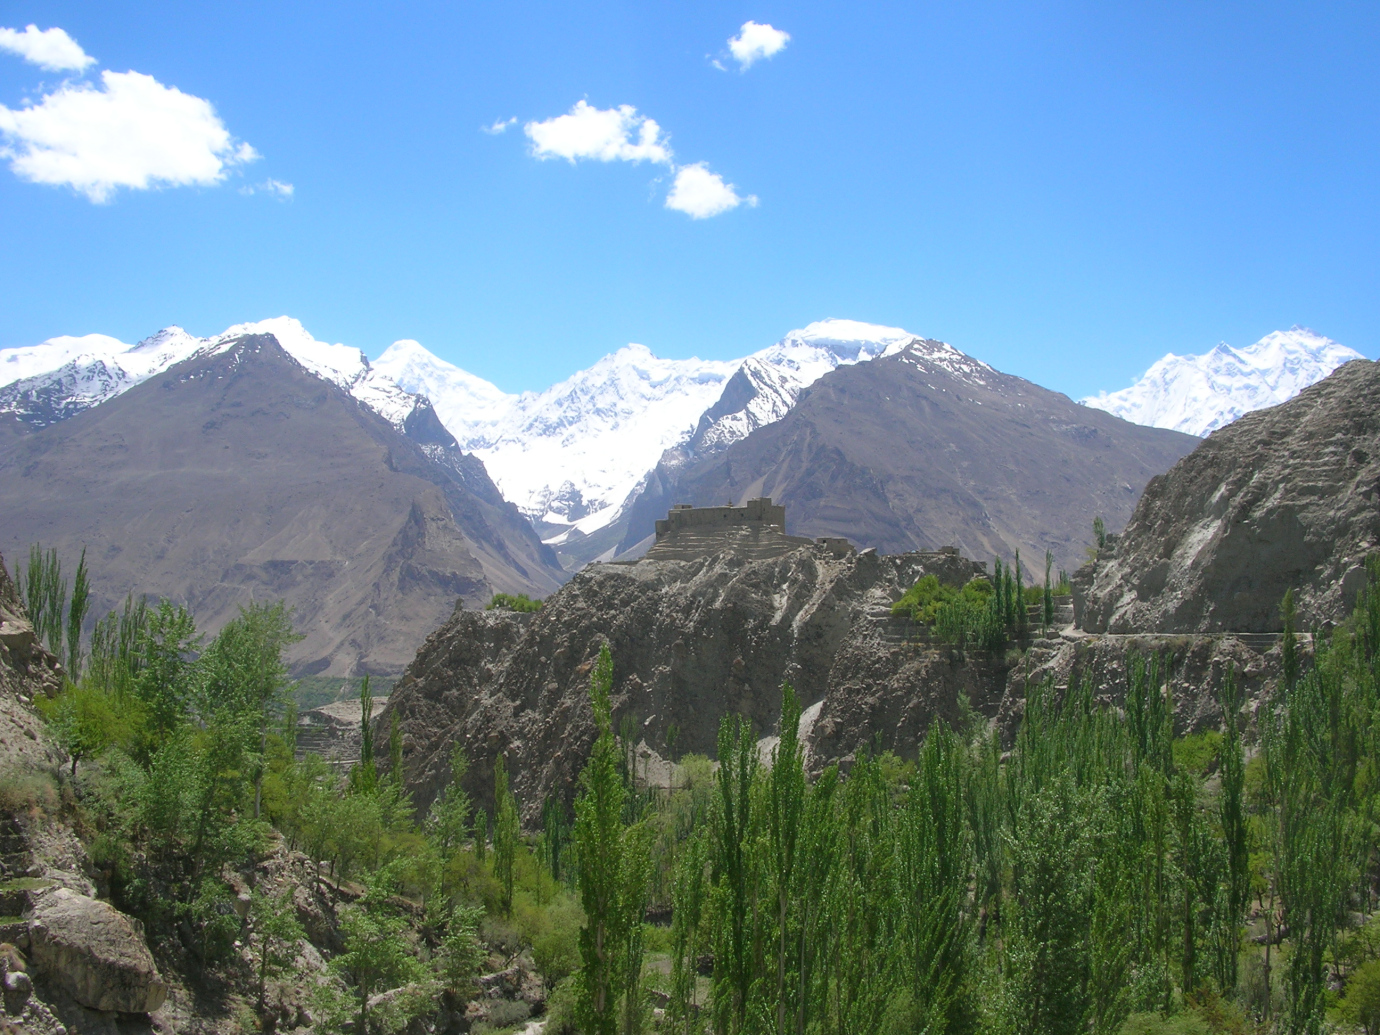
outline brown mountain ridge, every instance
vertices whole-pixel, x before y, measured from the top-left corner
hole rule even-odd
[[[0,548],[18,558],[35,542],[56,547],[69,565],[85,546],[95,593],[93,615],[115,606],[130,591],[169,598],[192,608],[201,629],[213,632],[247,602],[286,600],[305,639],[292,649],[291,660],[299,674],[398,673],[428,633],[448,617],[459,599],[476,606],[498,591],[547,595],[564,580],[556,558],[514,506],[504,501],[478,459],[461,452],[422,398],[399,430],[335,385],[310,374],[268,334],[245,336],[214,355],[195,357],[93,409],[38,431],[0,438]]]

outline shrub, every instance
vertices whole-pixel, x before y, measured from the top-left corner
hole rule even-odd
[[[504,610],[528,613],[540,611],[544,602],[539,599],[531,599],[525,594],[514,595],[503,593],[499,593],[494,595],[484,610]]]
[[[567,977],[559,982],[548,997],[546,1005],[544,1035],[576,1035],[575,1014],[576,988],[573,978]]]
[[[520,1000],[499,999],[491,1001],[487,1008],[485,1019],[477,1024],[472,1030],[477,1035],[484,1035],[506,1029],[526,1020],[530,1016],[531,1010],[528,1004]]]
[[[532,943],[533,959],[537,968],[550,983],[559,982],[577,969],[580,963],[579,937],[584,915],[574,897],[564,893],[547,908],[545,929],[535,935]]]

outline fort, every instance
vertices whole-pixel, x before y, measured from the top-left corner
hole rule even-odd
[[[705,507],[677,504],[668,513],[666,518],[656,522],[656,540],[645,555],[646,560],[691,560],[717,553],[730,552],[752,560],[776,558],[801,547],[813,546],[824,549],[836,557],[843,557],[855,550],[847,539],[835,537],[809,538],[787,535],[785,531],[785,507],[773,504],[769,497],[748,500],[742,507],[730,505]]]

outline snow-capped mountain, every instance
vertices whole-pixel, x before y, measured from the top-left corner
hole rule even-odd
[[[784,339],[742,360],[732,382],[711,411],[706,412],[693,438],[693,452],[701,456],[719,451],[757,429],[781,419],[795,403],[801,391],[838,366],[864,361],[901,347],[916,337],[905,330],[846,320],[830,319],[809,324],[806,328],[790,332]]]
[[[480,457],[505,496],[536,521],[559,525],[578,524],[583,532],[593,531],[614,519],[621,504],[664,451],[691,434],[701,414],[711,406],[738,365],[734,362],[660,359],[643,345],[630,344],[539,394],[506,395],[492,385],[433,356],[414,342],[398,342],[380,357],[375,367],[390,374],[404,388],[430,397],[439,417],[463,449]]]
[[[783,418],[806,387],[831,370],[902,349],[917,337],[901,329],[844,320],[818,321],[745,358],[731,361],[660,359],[643,345],[630,344],[544,391],[514,395],[435,356],[415,340],[396,341],[372,364],[358,348],[318,341],[296,320],[287,316],[237,325],[206,339],[172,326],[133,346],[103,335],[55,338],[36,346],[0,351],[0,409],[38,427],[62,419],[116,396],[190,356],[220,352],[241,335],[270,332],[305,369],[339,386],[401,428],[420,394],[429,398],[437,416],[462,449],[479,457],[504,495],[533,520],[553,544],[585,536],[614,524],[667,450],[683,449],[697,457],[715,453],[763,426]]]
[[[1346,362],[1364,357],[1358,352],[1307,329],[1296,326],[1288,331],[1275,331],[1253,345],[1238,350],[1222,343],[1206,354],[1181,356],[1170,353],[1151,366],[1144,376],[1131,387],[1082,399],[1083,404],[1105,410],[1131,422],[1204,436],[1251,411],[1284,403]]]
[[[542,526],[564,528],[548,541],[563,542],[573,533],[587,535],[612,523],[665,451],[694,442],[696,452],[713,452],[784,416],[804,388],[837,366],[868,360],[915,339],[902,329],[844,320],[821,320],[740,361],[662,360],[641,345],[629,345],[542,392],[514,396],[438,358],[414,341],[397,342],[373,363],[407,391],[426,395],[461,448],[480,457],[505,496]]]
[[[106,335],[60,336],[34,346],[0,350],[0,413],[13,414],[38,427],[67,418],[120,394],[193,355],[219,353],[240,335],[273,333],[285,350],[307,370],[341,387],[400,428],[416,400],[387,377],[374,370],[361,350],[315,340],[296,319],[281,317],[234,326],[213,337],[199,338],[173,325],[132,346]]]

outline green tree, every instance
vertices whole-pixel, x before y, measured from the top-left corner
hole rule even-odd
[[[331,967],[346,977],[354,987],[357,1013],[356,1031],[362,1035],[368,1035],[370,1028],[369,1000],[375,993],[426,980],[427,970],[410,941],[409,923],[388,904],[392,873],[386,869],[367,878],[367,892],[357,903],[342,910],[339,922],[345,949],[331,961]]]
[[[297,918],[291,889],[286,889],[274,897],[268,897],[257,891],[253,892],[249,913],[251,942],[256,943],[259,960],[257,987],[257,1008],[262,1016],[265,1009],[266,984],[268,976],[277,976],[289,970],[295,956],[297,943],[306,936]]]
[[[350,773],[350,786],[353,791],[372,794],[377,785],[377,773],[374,758],[373,731],[373,698],[370,689],[370,678],[367,674],[362,681],[360,691],[361,719],[361,753],[360,760]]]
[[[502,888],[502,907],[505,915],[511,915],[514,883],[514,870],[520,830],[516,802],[510,790],[505,759],[500,753],[495,759],[494,770],[495,823],[494,830],[494,870]]]
[[[577,973],[576,1021],[585,1035],[612,1035],[618,1028],[618,996],[625,973],[623,955],[627,947],[630,924],[642,918],[629,916],[626,899],[629,838],[623,820],[627,790],[622,774],[623,756],[614,736],[609,702],[614,666],[607,646],[602,647],[591,681],[591,702],[598,735],[589,760],[581,774],[572,841],[578,872],[577,885],[586,920],[580,936],[582,967]]]

